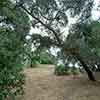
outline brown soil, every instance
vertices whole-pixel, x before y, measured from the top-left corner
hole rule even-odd
[[[88,77],[78,76],[55,76],[53,70],[53,66],[49,65],[47,66],[42,66],[35,68],[31,69],[31,68],[25,70],[24,72],[26,76],[25,93],[25,95],[21,97],[18,98],[18,100],[100,100],[100,83],[98,82],[91,82],[86,78]]]

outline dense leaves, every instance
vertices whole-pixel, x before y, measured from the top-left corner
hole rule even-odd
[[[20,66],[17,66],[19,62],[19,64],[23,63],[20,61],[22,60],[21,56],[21,52],[22,52],[20,48],[21,48],[21,44],[18,38],[16,38],[16,36],[14,32],[12,31],[6,30],[5,28],[1,28],[3,29],[0,29],[0,49],[1,47],[0,52],[0,99],[3,100],[4,100],[4,98],[13,94],[15,94],[16,96],[16,94],[21,92],[23,91],[22,89],[22,85],[24,82],[24,78],[23,74],[19,73],[22,69]]]
[[[1,47],[0,52],[0,100],[5,100],[5,98],[10,97],[12,98],[10,99],[14,99],[14,97],[18,94],[22,94],[23,92],[24,76],[21,71],[22,71],[22,67],[21,66],[23,63],[23,58],[22,51],[23,53],[23,48],[25,37],[27,34],[29,30],[29,25],[28,21],[29,19],[27,15],[25,13],[18,9],[14,8],[14,7],[13,3],[8,0],[5,1],[3,0],[1,1],[0,2],[0,49]]]

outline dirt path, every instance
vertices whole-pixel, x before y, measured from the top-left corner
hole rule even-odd
[[[53,74],[53,66],[42,66],[37,68],[31,69],[29,69],[25,70],[26,77],[25,94],[24,96],[18,99],[19,100],[100,100],[100,84],[98,83],[91,83],[91,82],[87,80],[87,78],[78,77],[66,76],[60,76],[58,77]]]

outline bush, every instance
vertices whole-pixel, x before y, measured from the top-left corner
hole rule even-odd
[[[0,100],[4,100],[9,97],[14,98],[16,95],[24,93],[23,92],[24,76],[21,72],[22,70],[22,66],[21,68],[22,62],[22,58],[23,58],[21,54],[21,51],[24,49],[21,49],[21,44],[19,40],[18,41],[18,37],[17,39],[13,38],[16,37],[14,33],[7,31],[7,32],[5,31],[3,32],[1,32],[0,35],[0,48],[1,46],[0,51]],[[13,100],[15,99],[11,99],[9,100]]]
[[[4,100],[8,97],[12,98],[12,95],[14,97],[19,94],[23,94],[24,93],[23,89],[24,79],[24,75],[20,73],[20,74],[17,72],[12,71],[14,70],[3,69],[0,73],[0,100]]]
[[[79,73],[79,69],[74,67],[66,67],[62,64],[58,65],[56,65],[55,70],[55,74],[58,75],[71,75],[69,74],[78,75]]]
[[[0,60],[0,100],[5,100],[5,98],[10,97],[14,97],[19,94],[22,94],[23,92],[24,77],[24,76],[21,72],[22,68],[17,66],[15,66],[17,61],[17,59],[13,57],[13,52],[11,56],[9,54],[9,60],[8,58],[8,54],[7,54],[4,56],[2,52],[2,58]]]
[[[40,64],[53,64],[53,63],[50,59],[42,58],[40,62]]]
[[[55,68],[55,74],[58,75],[70,75],[71,73],[71,71],[66,68],[62,63],[61,65],[57,65]]]

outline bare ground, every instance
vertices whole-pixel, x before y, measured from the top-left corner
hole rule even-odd
[[[42,66],[35,68],[31,69],[31,68],[25,70],[24,72],[26,76],[25,93],[25,95],[21,97],[18,98],[18,100],[100,100],[100,83],[98,82],[91,82],[87,79],[86,75],[85,77],[81,76],[55,76],[53,73],[53,66],[47,65],[49,66]]]

